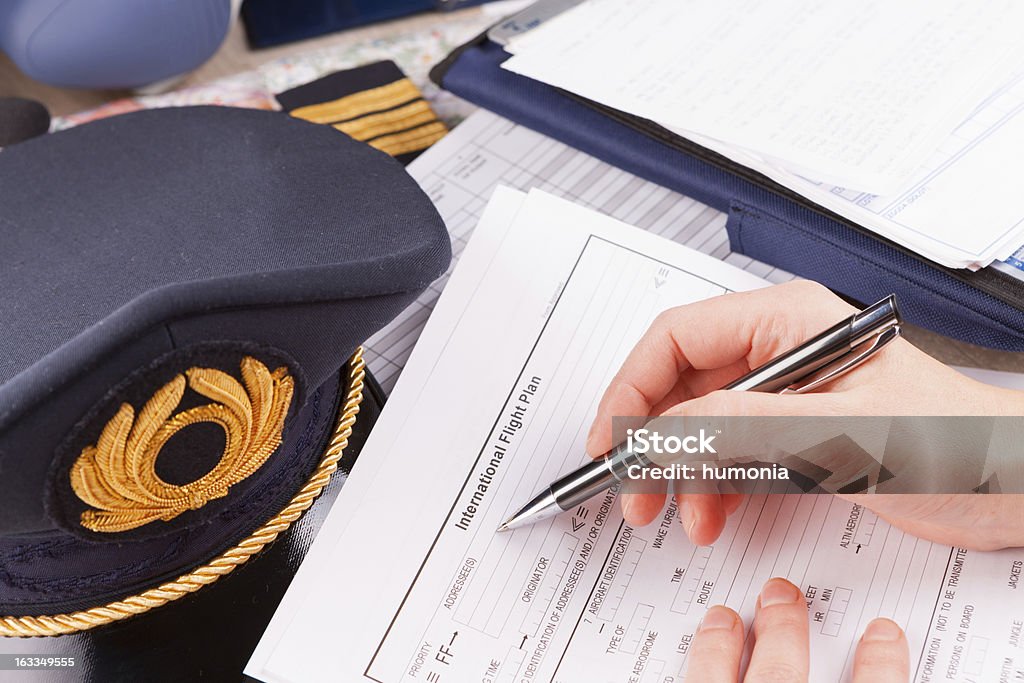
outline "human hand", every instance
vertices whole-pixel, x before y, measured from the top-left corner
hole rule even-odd
[[[744,625],[735,611],[723,606],[715,606],[708,610],[695,636],[687,658],[687,681],[706,683],[753,683],[771,681],[775,683],[807,683],[809,674],[809,632],[807,608],[799,588],[784,579],[774,577],[765,584],[758,600],[753,625],[755,642],[745,676],[740,680],[739,669],[744,647]],[[887,619],[876,619],[869,623],[855,651],[852,683],[906,683],[909,677],[909,650],[906,637],[898,625]]]
[[[979,384],[942,364],[899,338],[852,373],[837,379],[819,393],[795,395],[724,391],[719,388],[856,311],[822,286],[806,280],[754,291],[726,295],[664,311],[637,344],[605,392],[587,440],[587,451],[595,458],[612,448],[612,417],[657,415],[716,416],[1020,415],[1024,415],[1024,394]],[[871,496],[856,499],[903,529],[930,539],[977,548],[1024,544],[1024,517],[1019,500],[1011,496]],[[680,520],[694,544],[709,544],[719,536],[728,516],[743,500],[739,494],[687,493],[676,496]],[[631,525],[644,525],[656,519],[664,504],[665,494],[633,494],[621,495],[624,516]],[[976,522],[984,520],[993,533],[988,537],[976,535]],[[1005,513],[1001,527],[992,520]]]
[[[960,495],[927,494],[880,495],[861,494],[839,496],[868,508],[894,526],[917,537],[958,547],[985,551],[1024,546],[1024,495],[1014,494]]]

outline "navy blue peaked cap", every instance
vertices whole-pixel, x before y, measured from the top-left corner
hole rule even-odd
[[[69,613],[120,600],[188,571],[245,537],[288,502],[314,470],[331,435],[347,388],[346,362],[359,344],[385,325],[447,267],[451,255],[446,229],[430,201],[395,160],[332,129],[276,113],[216,107],[188,107],[138,112],[99,121],[15,145],[0,153],[0,594],[0,619]]]

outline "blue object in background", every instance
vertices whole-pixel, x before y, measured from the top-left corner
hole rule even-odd
[[[424,11],[437,10],[447,11],[480,4],[489,0],[245,0],[241,11],[251,46],[265,47],[309,38],[340,30],[392,19]]]
[[[907,321],[969,343],[1007,351],[1024,352],[1024,282],[988,268],[975,272],[943,268],[827,212],[737,164],[694,146],[683,148],[674,137],[638,119],[590,103],[548,85],[500,68],[511,55],[482,35],[456,50],[430,73],[432,80],[443,88],[478,105],[596,157],[612,165],[728,213],[727,229],[732,250],[823,284],[857,301],[871,302],[895,292]]]
[[[140,87],[183,74],[201,65],[217,50],[227,33],[232,15],[230,0],[0,0],[0,51],[6,52],[22,71],[32,78],[51,85],[95,89]]]
[[[1007,264],[1024,272],[1024,247],[1023,247],[1009,257],[1006,261]]]

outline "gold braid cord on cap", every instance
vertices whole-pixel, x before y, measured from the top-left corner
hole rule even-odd
[[[329,482],[349,442],[363,396],[365,369],[363,349],[359,347],[349,362],[348,393],[339,412],[332,437],[314,473],[303,487],[279,513],[239,543],[207,563],[172,581],[116,602],[74,613],[42,616],[0,617],[0,637],[53,636],[86,630],[143,613],[194,592],[228,574],[273,541],[309,508]]]
[[[157,520],[168,521],[186,511],[200,508],[210,501],[227,495],[229,487],[243,480],[259,469],[280,444],[285,420],[293,396],[294,381],[283,367],[270,372],[264,364],[251,357],[244,357],[241,363],[242,386],[235,378],[221,371],[207,368],[192,368],[186,372],[188,385],[195,392],[216,402],[171,415],[183,398],[186,387],[186,377],[180,374],[159,390],[144,406],[136,419],[133,407],[125,402],[103,430],[96,445],[85,448],[71,469],[70,482],[75,493],[82,501],[99,510],[87,510],[81,514],[81,526],[96,532],[118,532],[133,529]],[[162,447],[181,429],[202,422],[219,425],[225,433],[225,450],[215,467],[196,481],[180,486],[164,483],[154,469]]]

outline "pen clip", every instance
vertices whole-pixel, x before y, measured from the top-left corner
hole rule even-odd
[[[899,324],[894,324],[885,328],[872,337],[853,347],[850,351],[829,364],[779,391],[780,394],[800,394],[812,392],[858,366],[899,336],[901,332]]]

